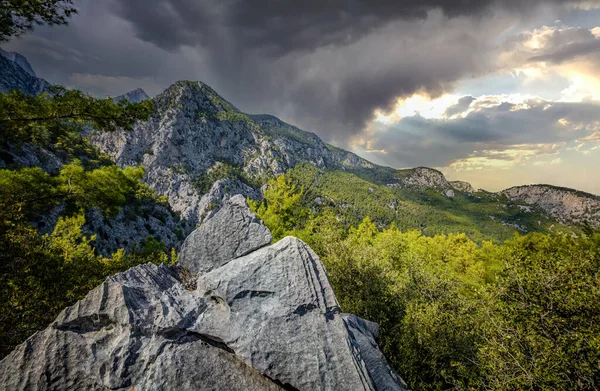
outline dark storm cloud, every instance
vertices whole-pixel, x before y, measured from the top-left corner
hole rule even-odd
[[[130,23],[137,37],[166,50],[174,51],[186,47],[201,47],[209,57],[217,88],[240,106],[252,111],[271,111],[319,134],[329,141],[344,142],[350,135],[359,133],[376,109],[389,110],[397,98],[421,91],[434,96],[450,88],[457,79],[487,71],[491,65],[484,56],[490,49],[484,41],[489,38],[494,39],[502,30],[498,21],[491,16],[499,10],[513,12],[505,21],[505,25],[535,9],[539,4],[554,5],[573,2],[565,0],[544,1],[540,0],[409,0],[334,0],[330,1],[224,0],[219,2],[191,0],[131,0],[113,2],[112,11]]]
[[[508,40],[504,43],[503,48],[506,53],[512,53],[513,65],[517,66],[526,63],[546,62],[552,64],[560,64],[566,62],[583,58],[587,59],[592,58],[600,53],[600,39],[595,36],[590,29],[579,27],[554,26],[526,32],[520,34]],[[535,38],[535,45],[527,45]]]
[[[333,0],[329,1],[315,0],[293,1],[267,0],[223,0],[219,2],[204,0],[130,0],[115,2],[115,10],[134,25],[139,36],[164,48],[174,48],[184,45],[210,44],[213,38],[218,46],[219,31],[228,30],[241,44],[242,49],[262,48],[277,55],[297,50],[309,50],[328,45],[346,44],[358,39],[389,22],[401,19],[425,19],[431,10],[439,10],[449,17],[481,15],[493,7],[516,11],[528,11],[540,4],[560,4],[578,2],[569,0],[370,0]]]
[[[540,154],[555,153],[560,145],[579,142],[594,135],[600,123],[600,103],[562,103],[537,100],[526,102],[528,106],[521,107],[505,102],[493,107],[481,108],[461,118],[447,120],[441,119],[427,119],[420,116],[406,117],[390,127],[381,127],[372,134],[368,147],[372,151],[369,157],[381,163],[397,167],[410,167],[426,165],[441,167],[446,166],[457,160],[475,156],[482,157],[486,156],[501,160],[513,160],[514,156],[503,151],[510,150],[533,150]],[[385,150],[385,153],[375,152]]]
[[[448,117],[465,112],[470,106],[472,102],[476,100],[477,99],[472,96],[465,96],[461,98],[460,98],[457,104],[454,105],[448,108],[445,113],[445,116]]]
[[[532,62],[549,62],[555,64],[559,64],[582,56],[586,56],[591,54],[600,52],[600,39],[594,38],[584,42],[575,42],[560,46],[559,48],[553,50],[549,53],[533,57],[529,60]]]
[[[375,109],[387,110],[393,107],[396,98],[418,92],[435,96],[447,91],[459,80],[495,70],[492,53],[496,48],[495,39],[518,20],[528,18],[539,5],[552,6],[571,2],[566,0],[447,0],[396,1],[388,0],[333,0],[329,1],[223,0],[108,0],[103,2],[79,2],[81,12],[69,27],[41,29],[14,46],[13,50],[24,49],[34,62],[43,68],[41,73],[52,81],[85,88],[90,91],[115,95],[125,91],[116,89],[119,83],[128,88],[138,81],[153,94],[179,79],[193,79],[205,81],[244,111],[275,114],[342,146],[354,135],[360,133]]]

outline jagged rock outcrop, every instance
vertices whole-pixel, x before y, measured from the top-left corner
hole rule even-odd
[[[453,198],[455,197],[455,193],[453,189],[449,189],[442,191],[442,194],[449,198]]]
[[[389,187],[395,187],[412,188],[420,190],[431,188],[436,189],[452,189],[452,187],[441,172],[437,170],[425,167],[416,167],[418,168],[403,170],[398,170],[398,179],[397,183],[388,184]]]
[[[293,237],[287,237],[272,245],[264,245],[270,235],[244,204],[243,198],[235,197],[219,210],[208,216],[205,223],[186,241],[182,265],[171,268],[149,264],[138,266],[109,278],[76,304],[65,309],[48,328],[34,335],[0,362],[0,389],[15,390],[85,389],[90,390],[181,390],[405,390],[404,381],[390,368],[376,344],[377,325],[352,315],[342,314],[319,257],[304,243]],[[219,249],[234,242],[246,250]],[[207,251],[205,242],[216,246],[214,255]],[[219,242],[215,231],[230,235]]]
[[[558,219],[562,224],[578,224],[586,221],[595,227],[600,226],[600,197],[587,193],[571,189],[563,188],[547,185],[528,185],[515,187],[499,192],[513,201],[518,201],[523,202],[529,205],[534,205]]]
[[[451,181],[450,184],[454,189],[468,193],[473,193],[476,191],[475,190],[469,182],[461,181]]]
[[[35,72],[28,61],[24,56],[19,53],[13,52],[8,52],[0,48],[0,56],[1,56],[11,61],[17,65],[21,68],[28,74],[36,79],[37,76]]]
[[[375,165],[365,160],[350,152],[334,147],[323,142],[316,134],[304,131],[292,125],[286,123],[275,116],[262,114],[263,115],[249,115],[253,120],[266,134],[279,151],[284,163],[286,169],[292,167],[301,162],[308,163],[320,168],[327,168],[331,169],[336,168],[374,168]]]
[[[179,257],[179,265],[195,273],[200,272],[204,273],[221,266],[231,260],[247,254],[271,243],[272,239],[271,233],[249,209],[243,196],[237,195],[232,198],[213,216],[187,237]]]

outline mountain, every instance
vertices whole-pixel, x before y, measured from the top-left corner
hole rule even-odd
[[[30,64],[24,56],[18,53],[14,52],[8,52],[0,48],[0,55],[10,61],[16,64],[32,77],[36,78],[37,76],[34,71]]]
[[[512,237],[512,232],[547,232],[554,230],[578,233],[578,225],[588,222],[595,227],[600,225],[596,207],[596,196],[577,192],[577,202],[573,197],[574,191],[553,187],[552,199],[540,197],[535,187],[523,187],[516,196],[513,189],[497,193],[476,191],[466,182],[449,182],[441,172],[427,167],[400,170],[376,165],[352,153],[325,143],[314,133],[306,132],[271,115],[243,113],[203,82],[179,81],[151,100],[157,108],[149,120],[135,125],[134,130],[90,135],[90,140],[120,166],[141,165],[146,169],[144,181],[160,195],[166,196],[170,206],[181,218],[178,237],[188,234],[220,202],[236,193],[260,200],[262,187],[268,178],[287,173],[304,186],[303,203],[317,212],[331,207],[350,224],[355,224],[368,215],[382,227],[394,223],[404,229],[418,229],[429,235],[454,232],[465,232],[475,240],[504,240]],[[23,59],[15,61],[0,56],[0,60],[15,76],[4,80],[4,88],[20,88],[29,93],[39,92],[45,81],[35,78],[22,67]],[[137,101],[149,98],[143,90],[138,89],[116,98]],[[112,229],[105,229],[105,245],[115,248],[117,241]],[[157,230],[153,228],[142,232],[149,235]],[[172,236],[168,241],[170,245],[176,244]]]
[[[0,79],[0,92],[6,93],[14,89],[20,90],[27,94],[36,95],[47,91],[50,85],[46,80],[38,78],[26,58],[18,53],[6,52],[0,48],[0,73],[2,76]]]
[[[0,362],[0,389],[21,390],[37,389],[244,390],[405,390],[406,385],[391,368],[376,344],[377,325],[353,315],[342,313],[319,257],[302,241],[291,236],[271,245],[271,233],[250,211],[243,197],[237,195],[215,212],[186,240],[178,267],[169,267],[144,264],[110,277],[82,300],[64,310],[49,327],[33,336]]]
[[[241,112],[203,82],[179,81],[152,100],[157,108],[148,121],[136,125],[133,131],[91,135],[93,142],[113,158],[119,166],[142,164],[146,169],[145,181],[160,194],[167,196],[174,210],[181,213],[192,227],[205,215],[212,203],[208,201],[211,187],[214,182],[229,176],[236,170],[241,171],[235,176],[230,192],[235,191],[248,196],[259,196],[256,191],[266,178],[284,173],[290,168],[301,162],[307,162],[317,167],[327,169],[346,169],[375,167],[371,163],[353,154],[325,144],[314,134],[302,131],[271,116],[250,116]]]
[[[457,190],[462,191],[468,193],[473,193],[476,191],[475,190],[470,183],[463,181],[451,181],[450,184],[453,187]]]
[[[302,130],[270,115],[249,115],[241,112],[203,82],[180,81],[176,83],[154,99],[156,110],[149,121],[137,124],[132,132],[105,133],[92,136],[92,141],[122,166],[141,164],[147,169],[145,181],[160,194],[168,196],[171,206],[185,218],[189,229],[202,220],[203,216],[227,194],[239,193],[254,198],[261,198],[258,191],[267,178],[291,172],[307,191],[304,203],[316,210],[333,206],[339,215],[346,215],[349,224],[355,224],[368,215],[384,227],[393,222],[404,229],[419,229],[428,234],[464,232],[476,240],[505,240],[510,238],[515,230],[523,233],[536,231],[545,232],[555,229],[571,232],[568,221],[551,213],[544,204],[529,203],[519,198],[510,198],[504,193],[475,192],[469,183],[447,181],[441,172],[427,167],[399,170],[376,165],[351,153],[325,143],[317,135]],[[218,181],[229,177],[231,183],[223,187]],[[568,213],[579,213],[576,204]],[[590,223],[597,225],[597,219],[591,218]],[[313,167],[321,173],[315,175]],[[332,201],[323,205],[322,200]]]
[[[587,222],[596,227],[600,226],[600,197],[587,193],[571,189],[547,185],[531,185],[527,186],[517,186],[500,192],[513,201],[519,201],[542,209],[559,220],[561,223],[569,225]]]
[[[142,88],[138,88],[136,89],[119,96],[115,98],[115,101],[119,101],[124,100],[128,101],[132,103],[137,103],[141,102],[150,98]]]

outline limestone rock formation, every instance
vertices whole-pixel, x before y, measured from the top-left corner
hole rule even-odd
[[[244,196],[236,195],[219,210],[212,218],[208,218],[205,223],[189,235],[184,243],[179,259],[179,264],[194,273],[200,272],[204,273],[219,267],[231,260],[247,254],[271,243],[272,237],[269,231],[248,208]]]
[[[469,182],[461,181],[451,181],[450,184],[454,189],[468,193],[473,193],[476,191],[475,190]]]
[[[208,211],[207,203],[203,201],[206,191],[199,185],[211,177],[208,173],[218,173],[223,166],[237,167],[246,178],[262,178],[281,174],[300,162],[307,162],[320,168],[375,167],[370,163],[349,152],[329,146],[313,133],[305,132],[269,115],[246,115],[219,95],[209,86],[201,82],[179,81],[153,99],[156,109],[149,120],[136,124],[133,131],[111,132],[93,135],[92,141],[115,160],[118,165],[143,165],[146,171],[144,181],[159,194],[168,197],[170,205],[193,226],[202,220],[202,216]],[[248,186],[240,187],[235,191],[249,197],[255,190]]]
[[[387,185],[390,187],[412,188],[421,190],[430,188],[437,189],[452,189],[452,187],[441,172],[437,170],[425,167],[418,167],[413,169],[398,170],[398,182],[389,184]]]
[[[547,185],[531,185],[527,186],[518,186],[499,192],[513,201],[518,201],[535,206],[558,219],[562,224],[579,224],[587,221],[594,227],[600,227],[600,197],[595,195],[575,190]]]
[[[138,266],[109,278],[76,304],[65,309],[48,328],[34,335],[0,362],[0,390],[59,390],[63,389],[122,390],[405,390],[405,383],[389,366],[376,344],[377,325],[352,315],[342,314],[319,257],[305,243],[293,237],[287,237],[273,245],[266,245],[271,238],[268,231],[247,208],[242,197],[232,197],[185,241],[182,264],[171,268],[149,264]]]

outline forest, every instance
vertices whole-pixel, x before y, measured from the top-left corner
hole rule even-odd
[[[345,227],[345,222],[328,209],[317,214],[301,204],[302,195],[306,190],[284,175],[269,184],[263,203],[249,201],[256,213],[272,231],[275,241],[290,234],[302,238],[320,255],[343,310],[376,322],[380,325],[379,343],[387,357],[410,385],[419,390],[478,389],[508,390],[539,389],[596,389],[600,381],[600,325],[597,321],[600,315],[600,233],[591,231],[577,237],[564,233],[518,235],[501,244],[485,241],[478,244],[462,233],[427,236],[416,230],[402,231],[393,224],[387,229],[380,229],[367,217],[356,226]]]

